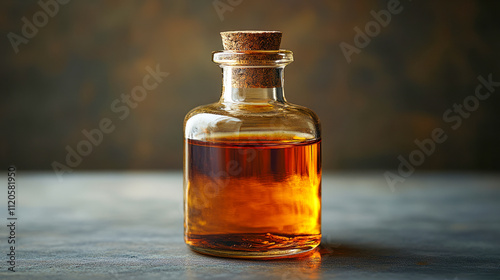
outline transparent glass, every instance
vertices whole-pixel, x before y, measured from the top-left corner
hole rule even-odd
[[[190,248],[201,253],[225,257],[248,258],[274,258],[300,255],[317,247],[321,239],[321,140],[319,119],[310,109],[286,102],[283,88],[283,71],[285,66],[294,60],[291,51],[222,51],[213,53],[213,61],[219,64],[223,73],[223,89],[219,102],[195,108],[187,114],[184,123],[184,217],[185,242]]]

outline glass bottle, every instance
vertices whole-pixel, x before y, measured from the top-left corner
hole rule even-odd
[[[223,85],[222,94],[218,102],[193,109],[187,115],[184,122],[184,218],[185,242],[194,251],[215,256],[245,258],[273,258],[300,255],[317,247],[321,239],[321,162],[320,147],[321,143],[319,118],[310,109],[289,103],[285,99],[283,87],[283,71],[285,66],[293,61],[292,51],[280,50],[281,32],[271,31],[234,31],[221,33],[225,50],[213,53],[213,61],[221,66],[223,74]]]

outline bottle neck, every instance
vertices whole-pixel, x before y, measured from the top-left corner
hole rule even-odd
[[[226,65],[222,66],[223,76],[223,88],[220,103],[253,103],[258,104],[274,102],[286,102],[283,88],[284,78],[283,74],[284,70],[284,66],[272,67],[252,67],[230,66]]]

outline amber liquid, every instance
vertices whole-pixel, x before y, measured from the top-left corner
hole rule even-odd
[[[320,140],[280,140],[267,137],[248,136],[243,139],[241,135],[236,139],[227,137],[208,142],[193,140],[186,140],[185,185],[185,241],[193,249],[200,252],[219,256],[242,257],[277,257],[299,253],[310,250],[319,245],[321,237],[321,173]]]

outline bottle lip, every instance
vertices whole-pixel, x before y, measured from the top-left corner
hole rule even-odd
[[[284,66],[292,62],[293,62],[293,52],[288,50],[243,50],[239,51],[235,50],[225,50],[223,51],[216,51],[212,53],[212,61],[223,66],[265,66],[269,67]]]

